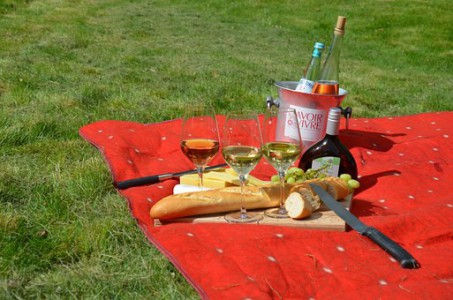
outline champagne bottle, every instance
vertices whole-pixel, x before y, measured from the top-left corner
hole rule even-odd
[[[303,76],[300,80],[295,90],[298,91],[307,93],[311,93],[313,89],[315,83],[319,78],[320,73],[321,69],[321,58],[322,52],[324,48],[324,43],[316,42],[313,49],[312,56],[304,72]]]
[[[326,134],[324,138],[309,148],[303,155],[299,163],[299,167],[305,171],[310,168],[317,170],[323,168],[323,172],[331,176],[338,176],[345,173],[351,175],[352,178],[357,179],[357,166],[354,158],[350,152],[341,142],[339,138],[339,129],[341,114],[341,109],[337,108],[331,108],[329,111]]]
[[[338,16],[337,22],[334,33],[333,41],[331,45],[321,72],[320,78],[315,84],[313,88],[313,93],[322,94],[339,94],[339,68],[340,52],[342,44],[345,31],[344,30],[346,22],[346,17]]]

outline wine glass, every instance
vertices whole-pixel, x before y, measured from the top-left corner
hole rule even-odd
[[[244,203],[244,189],[248,174],[255,168],[262,156],[262,152],[261,147],[262,143],[260,127],[258,117],[256,113],[242,111],[244,112],[230,112],[227,116],[223,130],[222,145],[223,143],[222,154],[227,163],[239,176],[241,191],[241,204],[240,211],[228,214],[224,217],[228,222],[237,223],[245,223],[258,222],[263,218],[262,214],[253,213],[247,212]]]
[[[271,108],[266,113],[263,126],[263,154],[266,159],[277,171],[280,181],[280,200],[278,208],[272,208],[265,211],[265,215],[274,218],[285,218],[289,217],[284,205],[285,197],[285,175],[288,169],[299,157],[302,151],[302,142],[297,115],[294,109],[279,109]]]
[[[219,150],[219,133],[214,108],[207,104],[200,103],[185,108],[182,126],[182,130],[180,146],[183,153],[195,166],[197,170],[199,181],[198,179],[198,184],[200,191],[203,187],[203,174],[205,166],[209,163]]]

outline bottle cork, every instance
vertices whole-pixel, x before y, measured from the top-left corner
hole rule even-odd
[[[346,17],[342,16],[338,16],[337,21],[335,28],[334,34],[335,33],[337,35],[344,35],[344,30],[346,22]]]

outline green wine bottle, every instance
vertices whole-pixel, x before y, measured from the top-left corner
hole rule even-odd
[[[346,22],[346,17],[338,16],[337,22],[334,32],[333,41],[331,45],[321,72],[320,78],[315,84],[312,91],[313,93],[322,94],[339,94],[339,73],[340,51],[342,46],[343,38],[345,32],[344,30]]]

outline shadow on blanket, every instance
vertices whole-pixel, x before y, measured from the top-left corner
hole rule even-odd
[[[360,148],[368,149],[381,152],[387,152],[392,148],[395,143],[387,137],[398,137],[407,135],[402,133],[390,134],[378,132],[371,132],[356,130],[340,130],[340,138],[343,143],[350,149],[359,147]]]

